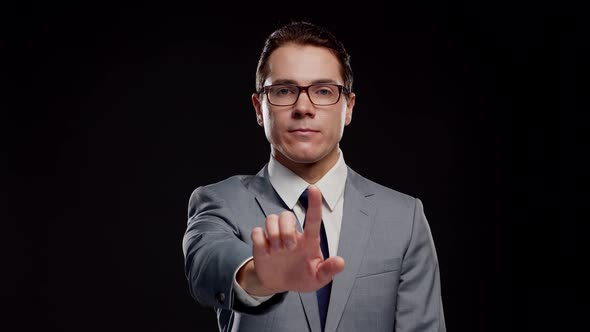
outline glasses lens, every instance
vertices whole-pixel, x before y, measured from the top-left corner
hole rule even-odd
[[[312,102],[317,105],[328,105],[335,104],[339,100],[340,92],[338,85],[325,84],[320,85],[314,85],[310,86],[308,90],[309,96]]]
[[[297,86],[291,85],[275,85],[270,87],[269,88],[267,94],[271,104],[283,106],[295,104],[299,94],[299,90]]]

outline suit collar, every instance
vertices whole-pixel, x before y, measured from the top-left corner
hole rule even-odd
[[[250,181],[247,185],[247,188],[258,197],[264,199],[273,201],[278,199],[287,209],[289,206],[283,202],[282,198],[280,197],[271,184],[268,169],[269,165],[267,162],[260,170]],[[374,194],[373,190],[369,186],[366,179],[361,176],[348,166],[345,166],[346,170],[346,174],[345,190],[348,190],[348,186],[350,186],[358,191],[361,196],[368,197]]]

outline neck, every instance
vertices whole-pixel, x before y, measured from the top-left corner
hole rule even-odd
[[[296,174],[310,184],[314,184],[320,180],[336,163],[339,157],[339,149],[337,145],[330,153],[323,158],[315,162],[307,163],[300,163],[289,159],[279,152],[273,149],[273,156],[276,160]]]

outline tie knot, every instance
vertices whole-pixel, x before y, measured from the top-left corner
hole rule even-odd
[[[306,188],[300,196],[299,199],[299,201],[306,210],[307,210],[308,204],[308,189]]]

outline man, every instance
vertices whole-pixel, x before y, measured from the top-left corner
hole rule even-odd
[[[293,22],[282,27],[269,36],[262,51],[256,74],[256,90],[252,98],[258,124],[263,127],[271,148],[271,159],[256,176],[234,176],[217,183],[197,188],[189,199],[188,225],[183,241],[187,277],[192,296],[202,305],[216,308],[220,331],[445,331],[438,263],[434,245],[420,200],[377,184],[361,176],[346,165],[339,145],[345,125],[350,124],[356,97],[352,90],[353,77],[348,54],[341,43],[326,29],[304,22]]]

